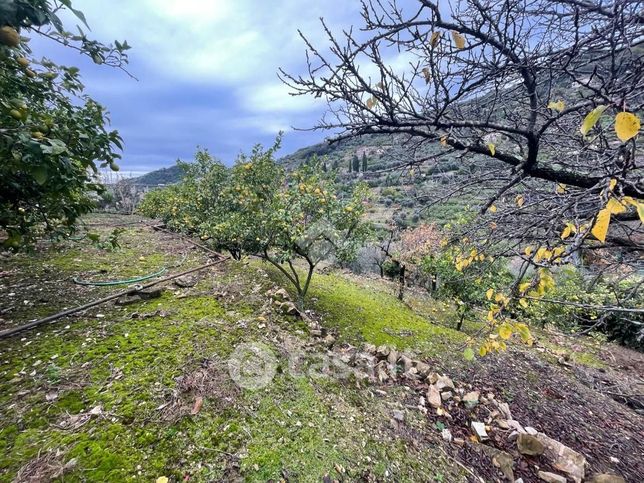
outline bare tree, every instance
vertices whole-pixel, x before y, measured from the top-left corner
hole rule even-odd
[[[433,186],[424,200],[427,206],[450,197],[475,194],[482,201],[468,223],[453,232],[453,240],[476,246],[481,253],[522,259],[521,276],[531,267],[549,267],[564,262],[584,248],[601,251],[603,261],[621,269],[640,265],[643,234],[641,222],[644,194],[641,145],[637,140],[640,114],[644,106],[644,17],[642,0],[594,0],[462,0],[446,3],[431,1],[362,0],[362,27],[336,34],[322,21],[329,43],[324,48],[314,45],[300,32],[307,46],[308,75],[295,76],[281,70],[281,77],[292,89],[294,95],[311,95],[328,100],[329,111],[314,129],[330,129],[338,133],[335,140],[367,134],[392,134],[408,146],[408,155],[400,165],[420,167],[444,158],[456,160],[468,169],[450,183]],[[512,291],[518,295],[518,280]]]

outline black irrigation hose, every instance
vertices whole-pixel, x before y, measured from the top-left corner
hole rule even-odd
[[[126,295],[130,295],[158,284],[172,280],[192,273],[206,269],[230,259],[220,254],[216,254],[221,258],[217,260],[193,269],[188,270],[147,284],[116,293],[98,300],[70,309],[58,313],[20,326],[0,331],[0,339],[6,338],[26,330],[34,328],[49,322],[52,322],[61,318],[96,306]]]
[[[89,281],[81,280],[77,278],[73,278],[73,282],[79,285],[90,286],[107,286],[124,285],[128,285],[148,280],[159,276],[166,272],[168,268],[164,267],[158,271],[152,274],[123,280],[107,281]]]

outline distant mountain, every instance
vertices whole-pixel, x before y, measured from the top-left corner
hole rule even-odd
[[[153,171],[139,177],[131,178],[130,182],[138,186],[154,186],[172,184],[179,182],[183,176],[183,172],[177,164],[173,166]]]

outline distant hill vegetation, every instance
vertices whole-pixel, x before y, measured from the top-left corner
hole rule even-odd
[[[151,186],[164,185],[176,183],[182,179],[183,175],[183,170],[177,165],[153,171],[139,177],[133,178],[131,180],[135,185],[142,186]]]
[[[410,155],[417,158],[430,156],[440,153],[442,149],[438,143],[421,146],[412,154],[405,137],[388,135],[368,135],[331,143],[325,142],[302,148],[278,160],[288,170],[292,170],[303,164],[317,159],[328,170],[336,170],[340,182],[348,192],[353,183],[361,181],[369,185],[374,195],[374,203],[369,212],[370,218],[379,225],[392,221],[401,227],[414,226],[424,221],[433,221],[443,224],[453,221],[466,207],[478,205],[485,193],[479,193],[475,196],[463,195],[451,200],[447,200],[429,210],[424,209],[427,194],[453,182],[454,177],[471,175],[454,156],[441,157],[411,171],[403,166],[410,161]],[[184,174],[177,165],[152,172],[132,180],[136,185],[148,187],[179,182]]]

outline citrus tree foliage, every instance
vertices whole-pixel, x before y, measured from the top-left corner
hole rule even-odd
[[[77,68],[58,65],[47,59],[39,59],[30,47],[30,39],[39,36],[65,45],[93,58],[95,62],[121,67],[128,61],[125,52],[129,47],[126,43],[107,46],[88,39],[79,27],[77,34],[68,33],[59,17],[62,11],[71,10],[84,26],[85,20],[81,12],[73,9],[69,0],[49,1],[2,0],[0,6],[0,112],[0,228],[6,231],[5,246],[17,248],[30,242],[39,231],[70,231],[78,216],[92,208],[92,196],[103,189],[96,181],[97,168],[108,166],[117,171],[118,149],[123,148],[119,133],[107,129],[109,120],[103,107],[83,93],[83,86]]]
[[[287,172],[274,160],[274,153],[279,147],[279,138],[274,146],[266,150],[257,145],[250,155],[241,155],[232,168],[228,169],[208,156],[199,153],[195,164],[183,165],[189,174],[177,185],[148,193],[139,208],[143,214],[163,219],[176,229],[188,230],[208,240],[217,248],[229,251],[234,258],[239,259],[245,254],[257,256],[276,266],[294,286],[301,304],[307,292],[315,269],[323,260],[351,261],[369,233],[369,227],[363,220],[368,194],[367,186],[358,184],[348,196],[339,196],[333,172],[325,172],[321,163],[315,161],[303,165],[293,172]]]
[[[641,262],[644,208],[640,119],[644,105],[644,50],[641,39],[644,21],[640,0],[599,1],[537,0],[514,2],[464,0],[442,3],[430,0],[400,2],[362,1],[363,25],[337,35],[325,26],[329,41],[325,47],[315,45],[302,34],[307,46],[308,75],[294,76],[282,71],[282,79],[298,94],[325,98],[332,107],[317,127],[342,131],[338,138],[381,133],[397,135],[409,147],[401,165],[429,169],[438,158],[450,157],[467,168],[450,183],[434,184],[424,197],[427,206],[456,195],[483,198],[474,217],[450,230],[449,241],[455,248],[453,262],[457,271],[469,271],[481,255],[522,261],[517,280],[502,291],[492,291],[488,316],[495,338],[511,335],[506,316],[517,307],[532,303],[554,287],[552,269],[595,251],[608,266],[601,271],[607,279],[619,279],[622,270],[634,271]],[[621,302],[632,305],[632,297]]]

